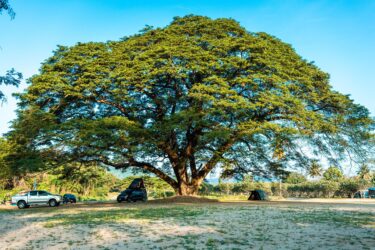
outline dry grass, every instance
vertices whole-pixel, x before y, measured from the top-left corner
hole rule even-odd
[[[0,213],[0,249],[251,249],[375,249],[375,204],[356,204],[281,202],[219,202],[197,197],[175,197],[162,200],[143,203],[99,204],[68,206],[56,208],[33,208],[25,210],[7,210]]]
[[[219,200],[217,199],[203,197],[197,196],[172,196],[174,197],[170,197],[161,199],[152,200],[148,202],[153,203],[166,204],[171,203],[206,203],[219,202]]]

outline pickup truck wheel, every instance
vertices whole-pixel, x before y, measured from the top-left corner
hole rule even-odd
[[[17,205],[19,209],[23,209],[27,207],[26,202],[21,200],[22,201],[18,201]]]
[[[58,206],[57,205],[57,201],[55,199],[51,199],[49,202],[49,206],[52,207]]]

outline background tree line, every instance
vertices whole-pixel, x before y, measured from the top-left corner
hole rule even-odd
[[[272,196],[279,196],[280,194],[284,197],[323,198],[331,198],[335,197],[348,198],[352,198],[357,191],[369,188],[370,187],[375,186],[375,171],[371,171],[367,165],[363,165],[358,171],[356,176],[347,177],[343,175],[342,171],[338,167],[332,166],[323,171],[320,167],[319,172],[316,172],[316,166],[310,167],[315,171],[309,172],[315,179],[308,180],[305,175],[295,172],[290,172],[282,181],[281,185],[278,181],[268,182],[261,182],[253,181],[251,177],[245,177],[242,181],[232,182],[219,181],[218,185],[212,185],[208,183],[204,183],[201,190],[201,194],[210,195],[248,195],[251,190],[258,189],[262,189]],[[317,175],[321,178],[316,179]]]

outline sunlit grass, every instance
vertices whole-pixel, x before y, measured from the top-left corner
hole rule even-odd
[[[300,210],[290,209],[283,212],[285,216],[291,218],[289,219],[296,223],[314,224],[312,223],[328,224],[334,224],[338,226],[354,226],[352,227],[368,226],[372,227],[375,222],[375,213],[363,212],[355,211],[357,212],[349,211],[338,211],[326,209],[318,209]]]
[[[204,211],[200,209],[189,208],[185,208],[181,206],[174,206],[170,207],[146,208],[135,208],[115,209],[100,211],[85,211],[80,213],[74,214],[64,214],[56,216],[49,218],[47,223],[45,225],[46,227],[50,227],[62,225],[89,224],[93,224],[114,223],[129,219],[143,219],[147,220],[158,219],[184,219],[190,217],[195,217],[201,215]]]
[[[249,195],[223,195],[219,194],[221,195],[206,195],[202,196],[202,197],[210,199],[216,199],[222,202],[229,201],[247,201]]]
[[[195,206],[190,205],[184,206],[180,205],[170,204],[170,205],[159,207],[144,207],[124,208],[116,209],[83,211],[72,214],[64,213],[48,218],[45,227],[51,227],[65,225],[90,224],[120,223],[128,219],[139,220],[173,220],[176,222],[180,222],[188,220],[192,223],[215,213],[226,214],[236,213],[240,212],[244,215],[248,214],[254,216],[254,214],[266,220],[282,218],[295,224],[314,224],[318,223],[325,224],[334,224],[337,226],[341,226],[364,227],[362,226],[373,227],[375,224],[375,213],[354,211],[342,211],[325,209],[289,208],[281,208],[270,206],[252,206],[220,207],[212,205],[210,206],[195,205]],[[274,218],[264,217],[266,213],[272,213],[278,216]],[[214,220],[212,225],[216,225]],[[219,220],[217,223],[221,223]]]

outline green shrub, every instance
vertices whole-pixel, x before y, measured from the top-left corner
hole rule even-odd
[[[355,193],[359,190],[364,189],[366,189],[366,187],[370,186],[370,183],[367,181],[363,179],[355,178],[346,178],[340,182],[340,186],[339,191],[341,196],[353,198]]]
[[[291,185],[287,187],[288,196],[293,197],[318,198],[319,197],[329,198],[334,197],[335,193],[339,190],[339,183],[330,181],[322,180],[324,181],[309,181],[302,183]]]

